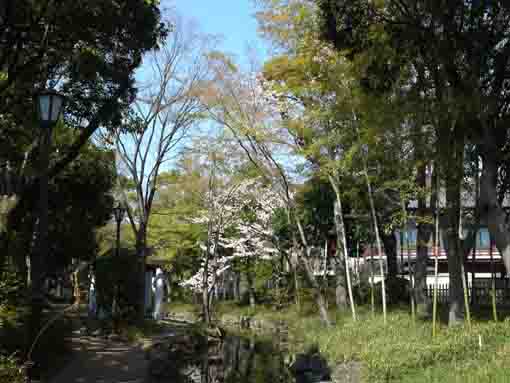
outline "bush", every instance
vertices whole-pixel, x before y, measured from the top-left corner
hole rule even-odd
[[[385,279],[386,295],[386,301],[388,305],[408,304],[410,300],[410,292],[409,281],[404,278]],[[353,293],[356,302],[360,304],[370,304],[371,297],[370,284],[368,281],[363,281],[353,287]],[[380,281],[374,285],[374,300],[377,305],[382,305],[382,286]]]
[[[122,251],[118,257],[115,255],[106,255],[97,259],[95,263],[96,289],[96,297],[98,310],[102,308],[105,312],[110,313],[114,298],[116,286],[119,285],[119,299],[118,306],[120,310],[122,318],[129,321],[135,317],[138,294],[138,288],[139,284],[138,277],[139,273],[138,266],[137,257],[132,254],[132,252]]]
[[[15,273],[6,271],[2,276],[0,283],[0,344],[4,353],[12,353],[24,347],[25,346],[24,329],[24,319],[27,313],[26,298],[24,294],[25,289],[22,282],[17,277]],[[8,360],[4,358],[6,364]]]
[[[17,306],[22,303],[25,297],[24,294],[25,288],[21,279],[15,273],[10,271],[6,271],[1,275],[0,282],[0,306]]]
[[[27,381],[26,371],[22,368],[17,359],[12,356],[8,356],[0,354],[0,382],[19,383],[23,383]]]

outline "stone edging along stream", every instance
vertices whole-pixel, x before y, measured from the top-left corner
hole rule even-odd
[[[285,328],[285,322],[283,321],[270,320],[261,318],[256,318],[252,316],[235,316],[227,314],[223,314],[218,318],[216,318],[216,322],[226,327],[234,328],[258,330],[265,332]],[[195,313],[189,312],[180,312],[176,313],[168,313],[167,319],[174,320],[195,323],[199,321],[198,317]]]

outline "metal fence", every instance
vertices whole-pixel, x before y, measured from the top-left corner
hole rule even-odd
[[[490,284],[478,284],[473,287],[470,283],[468,286],[468,293],[469,299],[472,304],[488,305],[492,303],[492,286]],[[510,304],[510,289],[506,286],[497,285],[495,289],[496,301],[498,305],[506,305]],[[439,303],[449,303],[449,288],[448,284],[438,284],[437,295],[437,299]],[[432,298],[434,293],[434,285],[428,285],[426,291],[427,297]]]

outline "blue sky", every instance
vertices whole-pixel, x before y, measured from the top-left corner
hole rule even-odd
[[[204,33],[223,36],[223,41],[220,48],[226,52],[236,55],[239,59],[241,63],[245,61],[243,56],[245,55],[247,44],[253,45],[257,48],[259,57],[264,58],[266,49],[263,40],[257,35],[257,22],[254,16],[256,9],[253,4],[253,0],[173,0],[168,3],[173,5],[178,11],[181,16],[187,19],[192,19],[196,21]]]
[[[236,57],[236,62],[242,66],[248,64],[247,48],[256,49],[257,60],[263,61],[268,58],[267,51],[267,45],[257,32],[257,22],[254,15],[256,10],[252,0],[161,0],[161,5],[164,12],[172,12],[176,11],[183,21],[192,21],[196,23],[201,33],[221,37],[221,41],[217,49]],[[216,124],[209,122],[202,122],[199,127],[200,135],[209,134],[213,136],[216,132]],[[143,83],[150,74],[143,65],[138,71],[137,78]],[[163,167],[167,170],[173,167],[174,161],[169,161]]]

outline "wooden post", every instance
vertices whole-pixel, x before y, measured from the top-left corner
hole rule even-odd
[[[356,281],[359,283],[361,279],[360,276],[360,269],[359,250],[360,246],[359,239],[356,243]]]
[[[466,313],[466,318],[468,325],[469,328],[471,328],[471,319],[469,302],[467,285],[466,280],[466,275],[465,271],[464,264],[465,259],[461,259],[461,275],[463,288],[464,302]]]
[[[372,316],[376,315],[375,314],[375,305],[374,284],[374,280],[373,259],[373,244],[371,241],[370,248],[370,277],[371,281],[370,284],[371,304],[371,308]]]
[[[414,282],[414,274],[411,267],[410,247],[409,242],[409,235],[407,235],[406,238],[407,255],[408,263],[408,272],[411,290],[411,295],[410,299],[411,303],[411,316],[414,323],[416,317],[415,313],[416,311],[415,306],[415,302],[414,298],[415,292],[414,287],[415,289]]]
[[[473,246],[472,256],[471,260],[472,268],[471,273],[472,277],[471,292],[471,303],[474,305],[476,302],[475,281],[475,272],[476,254],[477,248],[478,230],[476,230],[474,236],[475,234],[475,238]]]
[[[472,262],[472,280],[471,293],[472,295],[471,300],[473,305],[476,304],[476,300],[475,279],[476,278],[475,271],[476,255],[479,224],[480,224],[480,210],[479,206],[480,194],[480,173],[479,175],[480,167],[479,158],[477,154],[476,159],[475,184],[475,199],[476,203],[475,212],[476,221],[475,226],[475,240],[473,245]]]
[[[323,273],[324,282],[323,280],[324,292],[326,306],[327,308],[329,307],[328,296],[328,286],[329,288],[328,279],[327,267],[328,265],[328,239],[326,235],[326,238],[324,248],[324,264]]]
[[[404,224],[401,229],[400,236],[400,258],[401,260],[400,265],[401,265],[400,269],[402,277],[405,275],[403,268],[404,251],[403,247],[404,242],[404,238],[405,226],[407,222],[404,222]],[[404,220],[407,221],[407,214],[405,214],[405,216]]]
[[[489,232],[490,240],[490,245],[489,252],[491,267],[491,278],[492,302],[492,306],[493,318],[496,323],[498,320],[496,301],[495,279],[494,265],[493,252],[493,246],[492,237]]]

